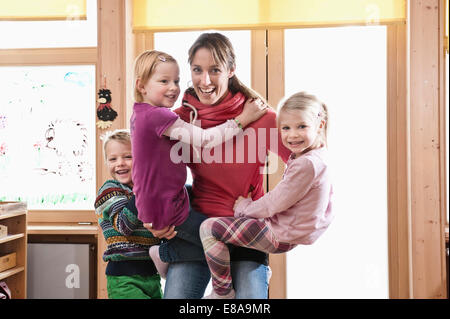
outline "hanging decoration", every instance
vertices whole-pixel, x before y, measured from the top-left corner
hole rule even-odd
[[[106,88],[106,76],[104,76],[103,88],[98,91],[98,97],[97,102],[100,104],[97,108],[97,117],[99,120],[96,124],[99,129],[105,129],[111,127],[112,123],[117,117],[117,112],[111,107],[111,103],[112,99],[110,90]]]

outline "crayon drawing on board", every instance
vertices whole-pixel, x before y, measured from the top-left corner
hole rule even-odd
[[[95,65],[68,66],[48,66],[0,67],[0,85],[2,92],[0,99],[0,201],[10,201],[17,200],[26,201],[29,209],[53,209],[92,210],[96,194],[95,183]]]

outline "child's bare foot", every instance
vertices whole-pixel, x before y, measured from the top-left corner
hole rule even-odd
[[[206,296],[205,296],[201,299],[235,299],[235,293],[234,289],[231,289],[230,292],[225,295],[220,295],[218,294],[213,290],[210,295]]]
[[[161,277],[161,278],[165,279],[167,274],[169,264],[165,262],[164,262],[160,259],[159,250],[160,245],[153,245],[155,246],[151,246],[149,250],[149,254],[154,263],[157,270]]]

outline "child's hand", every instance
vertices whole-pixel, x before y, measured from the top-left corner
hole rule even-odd
[[[247,99],[242,112],[239,116],[235,117],[238,121],[244,127],[253,122],[257,120],[265,114],[267,113],[268,109],[268,105],[263,102],[262,100],[258,99]]]
[[[162,229],[157,230],[153,229],[152,224],[150,223],[145,223],[142,225],[152,233],[154,237],[159,238],[165,238],[169,240],[176,236],[177,232],[174,230],[175,226],[168,226]]]
[[[237,200],[236,200],[234,205],[233,210],[236,210],[236,208],[239,202],[243,200],[244,199],[246,198],[242,196],[239,196]],[[251,192],[249,192],[247,196],[247,198],[251,198]]]

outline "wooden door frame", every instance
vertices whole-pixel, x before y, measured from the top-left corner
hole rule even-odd
[[[133,48],[132,44],[134,40],[131,28],[131,1],[121,0],[97,0],[98,12],[98,54],[97,77],[97,89],[100,89],[106,76],[107,87],[112,93],[112,104],[115,110],[117,110],[118,116],[106,131],[111,131],[117,129],[129,128],[128,107],[130,92],[130,73],[132,77],[129,61],[133,61]],[[105,277],[106,264],[103,260],[103,254],[106,248],[106,244],[101,227],[98,225],[97,236],[98,240],[97,251],[97,299],[108,299],[106,287],[106,275]],[[96,129],[97,147],[96,151],[97,157],[97,174],[96,178],[97,188],[98,190],[110,176],[103,158],[103,146],[100,140],[100,136],[104,134],[106,130]]]
[[[410,180],[409,161],[410,157],[408,156],[410,145],[409,132],[409,108],[407,92],[407,63],[406,59],[407,49],[406,43],[407,35],[406,23],[402,25],[392,25],[387,27],[387,133],[388,181],[387,185],[388,197],[388,226],[389,282],[389,292],[390,298],[409,298],[410,282],[410,269],[411,265],[410,256],[410,199],[409,186]]]
[[[407,103],[408,115],[404,122],[409,124],[408,136],[409,140],[408,151],[408,163],[409,175],[408,186],[410,211],[409,220],[409,249],[410,253],[409,282],[409,298],[447,298],[445,238],[446,216],[446,202],[445,155],[446,150],[444,117],[445,113],[445,57],[444,42],[445,0],[407,1],[407,50],[406,54],[407,68]]]
[[[446,151],[445,134],[445,51],[444,46],[445,0],[407,1],[407,23],[388,26],[388,168],[389,284],[390,298],[447,298],[445,238],[445,229],[448,225],[446,218],[446,178],[445,155]]]

